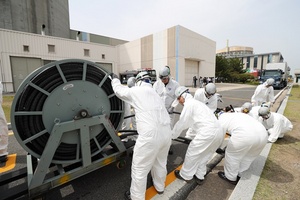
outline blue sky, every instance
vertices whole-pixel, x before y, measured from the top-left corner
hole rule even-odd
[[[164,30],[173,26],[180,25],[215,41],[218,50],[226,47],[227,39],[229,42],[229,46],[246,46],[253,47],[255,53],[281,52],[285,60],[292,69],[300,69],[300,62],[297,60],[300,55],[300,0],[294,0],[202,0],[129,0],[125,1],[119,0],[69,0],[70,23],[71,29],[73,29],[130,41]]]

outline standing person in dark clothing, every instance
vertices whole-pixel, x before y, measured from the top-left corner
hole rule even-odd
[[[193,78],[193,82],[194,86],[193,84],[194,88],[196,88],[197,84],[197,80],[198,80],[195,75]]]
[[[205,76],[203,79],[203,88],[206,84],[207,86],[207,78]]]

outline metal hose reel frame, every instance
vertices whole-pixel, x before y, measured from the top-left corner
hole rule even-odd
[[[68,121],[86,119],[93,116],[102,115],[107,116],[115,130],[119,130],[123,120],[124,110],[124,106],[122,101],[116,97],[112,89],[111,82],[108,73],[103,70],[99,65],[89,61],[77,59],[69,59],[50,63],[39,68],[33,72],[23,81],[15,95],[12,105],[11,112],[11,122],[15,137],[20,144],[25,150],[36,158],[40,158],[46,145],[52,145],[47,143],[54,125]],[[71,163],[77,162],[81,160],[81,155],[80,142],[78,134],[78,127],[74,127],[74,130],[64,133],[63,137],[53,157],[52,163],[58,164]],[[91,155],[96,157],[105,148],[114,148],[113,140],[109,136],[108,131],[100,124],[89,128],[85,134],[90,134],[90,145]]]

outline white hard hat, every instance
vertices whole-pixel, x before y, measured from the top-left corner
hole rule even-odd
[[[159,78],[161,78],[166,77],[170,75],[170,69],[166,66],[162,68],[161,68],[159,72]]]
[[[249,113],[250,112],[252,108],[252,104],[249,102],[245,102],[241,107],[241,111],[244,113]]]
[[[270,111],[269,107],[265,106],[264,107],[260,107],[258,111],[259,116],[262,116],[264,118],[269,118],[270,112]]]
[[[209,95],[214,95],[216,92],[216,87],[214,83],[208,83],[205,87],[205,92]]]
[[[164,66],[168,69],[169,74],[170,76],[170,67],[168,66]]]
[[[183,86],[180,86],[175,90],[175,94],[176,98],[180,97],[183,93],[188,92],[189,89]]]
[[[136,81],[135,82],[137,83],[139,81],[147,80],[147,81],[144,82],[148,82],[148,81],[148,79],[151,83],[151,78],[149,74],[145,71],[141,71],[143,72],[138,73],[136,77]]]
[[[127,86],[130,88],[134,86],[135,84],[136,78],[134,77],[130,77],[127,81]]]
[[[272,78],[270,78],[266,80],[266,84],[270,86],[272,86],[274,83],[274,79]]]

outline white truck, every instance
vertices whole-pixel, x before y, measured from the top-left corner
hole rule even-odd
[[[281,89],[287,86],[287,83],[290,69],[285,61],[280,63],[267,63],[265,69],[261,72],[260,77],[260,83],[266,82],[265,81],[269,78],[273,78],[275,81],[273,85],[274,89],[275,88]]]

